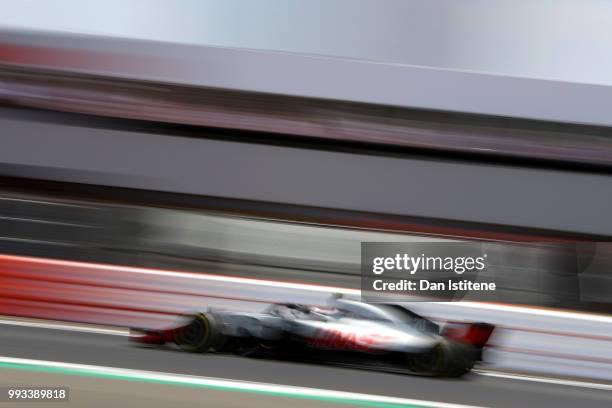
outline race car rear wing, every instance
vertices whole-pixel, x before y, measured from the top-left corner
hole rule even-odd
[[[491,324],[479,322],[475,323],[457,322],[447,322],[442,329],[441,335],[447,338],[453,339],[461,342],[466,343],[481,349],[486,346],[495,328],[495,326]]]

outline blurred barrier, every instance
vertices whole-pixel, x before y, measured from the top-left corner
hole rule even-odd
[[[12,105],[118,118],[146,120],[162,123],[231,129],[238,132],[249,132],[243,135],[246,139],[260,137],[252,132],[261,132],[273,140],[281,141],[297,137],[316,138],[338,143],[368,143],[374,146],[427,149],[470,154],[534,158],[548,160],[562,160],[573,163],[610,166],[612,146],[609,130],[599,127],[567,124],[561,127],[553,123],[422,110],[260,93],[123,80],[113,78],[11,67],[0,65],[0,100]],[[530,149],[523,149],[524,140],[529,140]],[[0,44],[0,64],[4,46]]]
[[[262,307],[280,296],[286,301],[294,300],[294,293],[283,293],[287,287],[294,289],[305,288],[306,292],[312,291],[314,285],[286,284],[255,279],[115,266],[5,255],[0,256],[0,314],[129,326],[165,325],[172,322],[180,314],[209,307],[228,307],[245,306],[252,309],[256,303]],[[314,303],[319,297],[308,299]]]
[[[456,158],[379,152],[364,148],[359,150],[327,149],[323,146],[283,145],[238,141],[219,134],[184,133],[162,128],[155,124],[120,125],[113,120],[8,108],[0,110],[0,174],[6,177],[45,180],[55,184],[78,183],[76,190],[83,189],[95,197],[95,186],[104,186],[121,191],[114,197],[119,201],[142,194],[148,198],[140,203],[158,202],[169,195],[181,198],[182,206],[193,208],[216,199],[220,211],[232,210],[234,204],[251,203],[251,210],[269,213],[263,217],[276,217],[280,211],[289,219],[315,215],[323,218],[331,213],[360,214],[364,223],[382,215],[405,224],[425,224],[437,221],[436,233],[460,234],[456,227],[468,224],[508,232],[536,233],[556,236],[609,237],[612,221],[606,217],[612,197],[612,180],[606,172],[579,171],[562,164],[552,168],[473,160],[460,156]],[[42,135],[54,142],[45,144],[45,150],[31,148],[40,144]]]
[[[161,327],[171,324],[179,314],[211,307],[244,310],[261,310],[270,302],[287,301],[311,304],[324,304],[331,293],[338,292],[354,296],[360,294],[357,290],[306,284],[130,267],[126,267],[5,255],[0,255],[0,314],[134,327]],[[413,310],[438,320],[471,320],[486,321],[500,326],[492,340],[493,348],[488,351],[487,360],[492,368],[517,371],[612,380],[612,317],[491,304],[457,303],[418,303],[409,305]]]
[[[360,242],[449,242],[450,238],[415,234],[342,228],[230,216],[220,214],[89,201],[90,202],[4,194],[0,194],[0,252],[55,258],[185,270],[279,280],[314,281],[321,284],[355,288],[360,287]],[[612,245],[605,243],[568,243],[563,251],[553,251],[538,243],[483,242],[483,250],[498,261],[479,274],[479,278],[496,282],[498,288],[489,301],[593,310],[610,310],[612,278],[608,272],[612,263]]]

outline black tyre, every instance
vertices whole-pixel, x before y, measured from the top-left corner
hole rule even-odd
[[[178,347],[185,351],[197,353],[207,352],[212,349],[218,350],[222,347],[224,340],[223,336],[214,317],[207,313],[199,313],[192,318],[186,325],[174,330],[173,334],[174,340]]]
[[[407,360],[408,367],[412,372],[423,375],[446,377],[459,377],[470,371],[476,362],[471,355],[473,354],[469,346],[453,341],[445,340],[440,342],[428,352],[408,355]]]

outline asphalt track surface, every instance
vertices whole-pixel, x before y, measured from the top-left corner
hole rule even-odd
[[[471,374],[461,379],[438,379],[290,362],[271,361],[234,356],[189,354],[171,349],[145,348],[132,345],[125,336],[107,335],[5,325],[0,328],[0,355],[10,357],[155,371],[160,372],[201,376],[363,393],[450,403],[495,407],[612,407],[612,391],[557,384],[551,384]]]
[[[117,407],[144,408],[162,407],[183,408],[196,406],[226,408],[235,408],[239,407],[260,408],[281,407],[304,408],[316,406],[318,408],[339,408],[337,403],[304,399],[291,398],[272,395],[257,395],[255,399],[253,394],[185,387],[178,387],[174,385],[81,376],[41,373],[15,369],[2,369],[0,373],[0,384],[25,384],[43,387],[68,387],[70,391],[69,402],[49,402],[55,408],[74,407],[99,408]],[[27,408],[27,402],[3,402],[0,406],[4,408]],[[43,407],[45,402],[32,402],[32,406]]]

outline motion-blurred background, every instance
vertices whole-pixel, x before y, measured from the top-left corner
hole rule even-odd
[[[535,406],[568,405],[609,406],[612,375],[612,244],[612,177],[611,83],[612,5],[599,1],[324,1],[149,1],[88,3],[64,0],[52,3],[2,1],[0,17],[0,316],[0,378],[5,383],[18,371],[21,385],[72,381],[75,401],[115,401],[108,390],[121,390],[136,404],[192,404],[204,397],[213,405],[230,406],[241,399],[234,394],[177,397],[178,392],[168,392],[155,401],[146,388],[126,391],[121,381],[107,387],[81,378],[59,379],[38,373],[27,379],[11,359],[47,360],[341,390],[448,403],[494,406]],[[359,293],[361,241],[407,242],[475,239],[506,263],[486,271],[499,284],[495,297],[487,302],[405,304],[434,320],[483,320],[499,326],[482,368],[462,383],[348,370],[205,356],[201,364],[191,357],[128,347],[125,327],[169,325],[180,313],[210,306],[254,311],[275,300],[321,304],[331,292]],[[545,249],[551,243],[568,245],[563,254]]]

